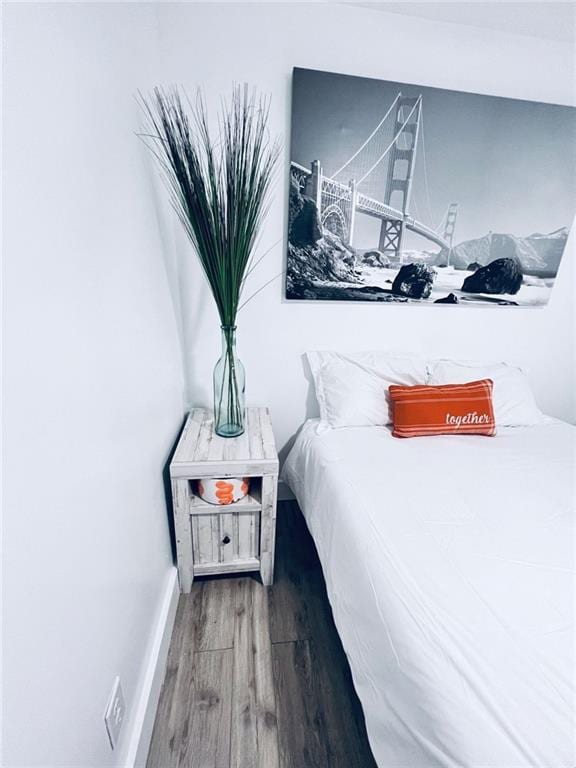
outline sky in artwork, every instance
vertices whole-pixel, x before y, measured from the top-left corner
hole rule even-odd
[[[575,213],[576,189],[576,108],[432,88],[409,84],[300,69],[295,69],[293,82],[291,159],[306,167],[314,160],[320,160],[326,176],[334,173],[368,137],[389,108],[400,90],[404,96],[422,96],[422,114],[409,212],[432,228],[438,227],[451,201],[459,204],[454,244],[493,232],[525,236],[536,232],[547,233],[562,227],[570,227]],[[361,214],[356,221],[355,247],[368,248],[377,246],[379,222]],[[366,194],[382,199],[387,170],[385,159],[362,185]],[[374,158],[393,136],[393,112],[373,144]],[[414,233],[405,238],[404,248],[438,250],[432,243]],[[353,163],[337,178],[347,183],[346,173],[356,171]]]

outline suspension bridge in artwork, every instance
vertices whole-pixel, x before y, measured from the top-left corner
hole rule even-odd
[[[459,205],[451,202],[436,229],[422,221],[413,192],[413,182],[418,149],[421,145],[424,187],[429,219],[431,215],[423,126],[422,95],[408,97],[399,92],[390,107],[367,138],[340,167],[328,175],[318,159],[313,161],[309,169],[292,161],[291,173],[304,193],[315,201],[324,227],[349,245],[353,245],[356,218],[359,213],[379,219],[381,223],[378,250],[397,261],[401,259],[403,237],[405,230],[414,232],[447,251],[449,261]]]

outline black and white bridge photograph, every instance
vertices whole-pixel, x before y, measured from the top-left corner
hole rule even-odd
[[[576,109],[569,107],[297,68],[293,70],[292,115],[286,298],[304,300],[342,300],[499,306],[543,306],[549,301],[574,215],[576,155]]]

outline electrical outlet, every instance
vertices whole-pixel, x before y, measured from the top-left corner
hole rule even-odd
[[[125,711],[125,703],[120,678],[116,677],[105,713],[104,719],[110,743],[112,749],[115,749],[119,740],[121,728],[124,719]]]

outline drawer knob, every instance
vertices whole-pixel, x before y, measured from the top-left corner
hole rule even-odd
[[[230,537],[227,535],[226,534],[222,540],[222,544],[226,545],[227,544],[230,542]]]

